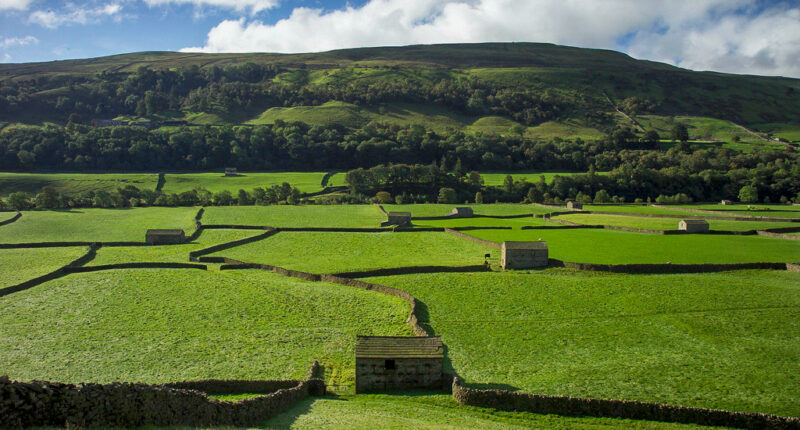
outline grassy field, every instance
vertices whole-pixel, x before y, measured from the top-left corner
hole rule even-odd
[[[490,249],[469,241],[444,233],[413,232],[403,233],[334,233],[282,232],[264,240],[222,251],[216,254],[247,262],[270,264],[296,270],[318,273],[331,273],[392,267],[435,265],[453,265],[457,266],[483,264],[484,256]]]
[[[560,219],[587,225],[605,225],[622,226],[647,229],[666,230],[677,230],[680,219],[672,218],[642,217],[611,215],[587,214],[569,214],[553,217],[553,219]],[[761,230],[771,228],[794,227],[800,227],[800,223],[780,222],[742,221],[708,220],[709,226],[711,230],[741,231],[748,230]],[[703,216],[698,214],[695,216]]]
[[[593,205],[585,204],[583,206],[583,210],[588,211],[611,212],[617,212],[643,214],[681,215],[688,216],[692,214],[682,210],[669,208],[662,208],[643,205],[632,204],[624,205],[607,205],[603,204]],[[567,210],[565,206],[564,210]],[[553,211],[557,211],[554,208]]]
[[[146,230],[156,228],[182,228],[189,235],[194,229],[194,218],[198,208],[182,207],[180,208],[144,208],[122,209],[81,209],[50,211],[26,211],[19,220],[0,228],[0,243],[44,242],[57,241],[144,241]]]
[[[527,429],[534,428],[573,429],[615,429],[623,427],[630,429],[685,429],[698,427],[692,426],[629,420],[604,419],[584,417],[565,417],[514,412],[502,412],[489,409],[458,405],[450,395],[412,392],[388,395],[382,394],[312,398],[300,402],[288,411],[264,423],[263,427],[269,429],[412,429],[426,429],[437,430],[470,428],[475,429]]]
[[[779,218],[795,218],[800,219],[800,206],[788,205],[779,205],[757,204],[750,205],[750,210],[746,204],[736,205],[703,204],[699,205],[689,205],[679,206],[688,209],[711,210],[719,212],[723,214],[734,216],[772,217]]]
[[[479,230],[467,232],[471,235],[498,242],[509,240],[545,240],[548,244],[550,257],[566,261],[606,264],[658,263],[671,262],[677,264],[711,263],[770,262],[790,262],[800,260],[800,244],[795,241],[754,236],[700,235],[670,235],[666,236],[593,229],[551,229],[549,230]]]
[[[250,192],[257,187],[268,187],[286,182],[296,187],[303,192],[314,192],[322,189],[321,182],[325,172],[293,172],[255,173],[243,172],[237,177],[225,177],[223,173],[166,174],[166,182],[162,190],[165,192],[178,193],[191,190],[198,187],[207,189],[212,192],[227,190],[234,194],[240,189],[244,189]]]
[[[8,220],[16,216],[16,212],[12,212],[8,211],[10,212],[0,212],[0,222]]]
[[[33,195],[37,194],[46,186],[51,186],[61,193],[75,195],[83,192],[100,190],[111,191],[129,185],[133,185],[140,189],[147,189],[154,190],[158,179],[157,174],[70,174],[50,173],[46,174],[30,173],[0,173],[0,196],[7,196],[14,192],[22,191]]]
[[[410,335],[409,327],[404,323],[409,305],[393,297],[343,286],[301,281],[262,271],[227,272],[190,270],[118,270],[71,275],[0,299],[0,342],[14,347],[0,349],[3,372],[12,378],[25,380],[38,379],[72,382],[95,381],[99,382],[126,381],[161,382],[211,378],[228,379],[283,379],[304,377],[312,361],[317,358],[326,368],[326,378],[330,383],[353,382],[353,351],[356,334],[391,335]]]
[[[764,124],[759,124],[752,126],[752,128],[761,132],[769,133],[776,137],[785,139],[791,142],[796,142],[800,141],[800,124],[796,123],[766,123]]]
[[[539,182],[541,176],[544,176],[547,183],[551,183],[555,176],[569,176],[586,174],[586,172],[481,172],[481,176],[484,180],[484,184],[488,186],[500,186],[504,183],[506,176],[511,175],[515,181],[525,180],[529,183],[535,183]],[[605,175],[610,172],[597,172],[598,175]]]
[[[407,204],[403,205],[389,204],[382,205],[387,212],[399,211],[410,212],[412,217],[422,217],[445,216],[450,214],[454,207],[470,207],[476,215],[496,216],[523,215],[537,213],[548,213],[554,211],[553,209],[539,207],[532,205],[513,203],[501,203],[497,204]]]
[[[800,415],[800,377],[795,369],[800,356],[800,275],[787,272],[762,271],[687,275],[615,275],[552,269],[531,274],[509,272],[499,273],[406,275],[368,279],[409,291],[423,303],[428,315],[423,315],[448,347],[448,362],[468,383],[484,386],[516,389],[542,394],[631,399],[697,406],[792,415]]]
[[[770,141],[762,136],[734,123],[720,119],[697,116],[683,116],[671,117],[652,115],[641,115],[636,118],[646,130],[655,130],[661,135],[662,139],[670,138],[672,128],[675,123],[681,123],[687,126],[691,140],[702,141],[715,141],[724,142],[723,146],[738,150],[751,150],[755,148],[774,149],[782,148],[783,144]],[[738,138],[738,143],[733,139]]]
[[[203,224],[222,224],[263,225],[279,227],[356,227],[373,228],[380,227],[380,223],[387,218],[373,205],[308,206],[290,206],[252,206],[232,208],[216,207],[207,208],[203,218]]]
[[[0,288],[18,284],[25,281],[51,272],[85,254],[87,249],[83,247],[69,247],[65,248],[12,249],[0,249]]]

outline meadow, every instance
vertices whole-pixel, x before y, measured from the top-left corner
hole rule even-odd
[[[387,212],[410,212],[412,217],[436,217],[449,215],[454,207],[471,207],[475,215],[496,216],[524,215],[548,213],[553,212],[555,209],[540,207],[532,205],[513,203],[504,203],[490,204],[406,204],[402,205],[390,204],[386,204],[382,205]]]
[[[380,227],[380,223],[386,219],[374,205],[306,206],[249,206],[232,208],[228,207],[211,207],[207,208],[203,217],[203,224],[227,224],[269,226],[278,227],[351,227],[374,228]]]
[[[793,415],[800,415],[800,378],[794,368],[800,357],[800,283],[795,273],[757,271],[686,275],[618,275],[552,269],[531,273],[420,274],[373,278],[367,280],[411,291],[425,306],[423,317],[448,347],[448,364],[469,383],[479,387],[503,387],[544,394],[644,400],[686,405]]]
[[[201,173],[169,174],[165,175],[166,182],[161,191],[172,193],[179,193],[197,188],[204,188],[212,192],[227,190],[235,195],[240,188],[250,192],[253,188],[260,187],[264,188],[282,184],[286,182],[297,188],[302,192],[314,192],[322,190],[321,182],[325,172],[292,172],[260,173],[242,172],[237,176],[227,177],[222,173]]]
[[[11,286],[49,273],[87,253],[86,247],[67,247],[65,248],[11,249],[0,249],[0,288]]]
[[[199,208],[185,207],[172,208],[78,209],[51,211],[25,211],[20,219],[13,223],[0,227],[0,243],[45,242],[83,241],[88,242],[128,241],[144,242],[146,230],[155,228],[182,229],[189,235],[194,229],[194,218]]]
[[[682,205],[681,207],[688,209],[711,210],[719,212],[724,215],[739,216],[767,217],[782,218],[795,218],[800,219],[800,206],[757,204],[750,205],[742,204],[732,205],[710,204],[700,204],[696,205]]]
[[[432,232],[381,233],[281,232],[264,240],[222,251],[213,255],[219,255],[251,263],[269,264],[296,270],[317,273],[334,273],[350,271],[412,266],[448,265],[455,266],[478,265],[483,264],[485,254],[491,249],[446,233]]]
[[[466,232],[470,235],[497,242],[510,240],[527,241],[547,241],[550,258],[574,262],[606,264],[659,263],[689,264],[702,263],[788,262],[800,261],[800,245],[795,241],[754,236],[708,235],[697,234],[675,235],[657,235],[596,229],[548,229],[544,230],[478,230]]]
[[[122,381],[165,382],[192,379],[288,379],[304,377],[312,360],[317,359],[325,363],[327,379],[334,384],[353,379],[353,340],[357,334],[410,335],[409,327],[404,323],[409,305],[397,298],[338,285],[306,282],[259,270],[223,272],[216,271],[139,269],[73,274],[0,299],[0,342],[15,347],[0,349],[3,373],[15,379],[39,379],[69,382],[101,382]]]
[[[563,220],[586,225],[604,225],[621,226],[646,229],[665,230],[677,230],[680,219],[672,218],[640,217],[598,214],[568,214],[566,215],[559,215],[551,218]],[[720,220],[708,220],[710,230],[738,231],[753,230],[762,230],[772,228],[800,227],[800,223],[784,222],[779,222]],[[691,214],[687,214],[687,218],[691,218]]]
[[[113,191],[128,185],[133,185],[140,189],[146,189],[155,190],[158,178],[156,173],[142,174],[95,174],[53,173],[42,174],[38,173],[12,173],[0,172],[0,197],[5,197],[14,192],[24,192],[34,195],[39,193],[44,187],[49,186],[54,188],[60,193],[75,195],[85,192],[98,190]]]

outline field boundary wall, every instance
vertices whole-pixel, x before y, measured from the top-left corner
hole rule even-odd
[[[343,272],[335,273],[334,276],[349,278],[360,278],[414,274],[439,273],[461,273],[484,272],[491,271],[490,267],[485,265],[469,265],[467,266],[410,266],[359,271]]]
[[[133,383],[87,384],[78,385],[36,381],[32,382],[16,382],[2,376],[0,380],[0,428],[59,427],[71,428],[110,427],[122,428],[148,426],[171,426],[206,427],[215,426],[255,426],[291,408],[294,404],[311,396],[325,395],[326,387],[324,381],[317,379],[278,381],[191,381],[157,385]],[[209,398],[207,394],[238,394],[252,392],[265,395],[231,402]]]
[[[460,378],[456,377],[453,382],[452,393],[457,403],[506,411],[522,411],[540,414],[552,414],[564,416],[584,416],[617,418],[729,427],[748,429],[800,429],[800,418],[756,413],[740,412],[625,400],[581,398],[562,396],[550,396],[499,390],[486,390],[469,388],[461,384]]]
[[[261,234],[220,244],[190,252],[189,257],[190,261],[198,261],[198,257],[235,247],[247,244],[265,239],[278,233],[279,229],[271,229]]]
[[[4,226],[12,223],[20,219],[22,215],[22,213],[21,212],[17,212],[13,217],[7,220],[3,221],[0,222],[0,226]]]
[[[455,229],[445,228],[444,231],[449,234],[483,245],[489,247],[496,249],[500,249],[501,246],[502,245],[496,242],[478,238],[461,232]]]
[[[0,297],[28,289],[41,284],[64,276],[70,272],[66,271],[71,268],[82,266],[93,260],[96,256],[96,252],[100,247],[99,245],[93,244],[88,247],[87,252],[80,257],[53,271],[44,275],[28,280],[18,284],[0,289]]]
[[[65,274],[93,272],[98,271],[121,269],[191,269],[208,270],[206,265],[187,263],[163,262],[132,262],[130,263],[122,263],[102,265],[93,266],[65,267]]]
[[[663,209],[683,211],[685,212],[703,214],[722,215],[726,215],[727,213],[723,211],[719,211],[699,209],[695,209],[675,206],[673,207],[655,204],[649,206]],[[756,221],[785,222],[800,222],[800,218],[790,218],[770,217],[746,215],[736,215],[735,217],[743,220]]]
[[[664,274],[687,273],[705,273],[720,272],[738,270],[787,270],[787,263],[766,262],[752,263],[697,264],[621,264],[617,265],[589,263],[580,263],[563,261],[555,259],[549,259],[549,267],[563,267],[571,269],[590,271],[598,271],[616,273],[639,274]]]

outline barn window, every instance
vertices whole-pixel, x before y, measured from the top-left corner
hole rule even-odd
[[[394,359],[387,359],[384,364],[385,366],[385,370],[392,370],[396,369],[396,364]]]

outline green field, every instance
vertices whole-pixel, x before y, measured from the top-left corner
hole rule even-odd
[[[589,225],[608,225],[660,230],[677,230],[680,219],[672,218],[642,217],[611,215],[589,214],[569,214],[567,215],[560,215],[552,218],[569,221],[580,224]],[[747,230],[760,230],[772,228],[795,227],[800,227],[800,223],[780,222],[708,220],[710,230],[742,231]],[[703,217],[699,214],[696,214],[690,218]]]
[[[800,207],[792,205],[776,205],[758,204],[748,205],[744,204],[734,205],[706,204],[698,205],[685,205],[680,207],[688,209],[711,210],[719,212],[724,215],[739,216],[765,217],[784,218],[795,218],[800,219]]]
[[[524,215],[536,213],[548,213],[553,211],[554,209],[538,207],[533,205],[514,203],[500,203],[496,204],[407,204],[403,205],[387,204],[382,205],[387,212],[393,212],[398,211],[411,213],[412,217],[424,217],[445,216],[450,214],[454,207],[468,207],[472,208],[475,215],[495,216]]]
[[[23,249],[0,249],[0,288],[18,284],[27,280],[47,274],[87,253],[86,247],[69,247],[67,248],[45,248]]]
[[[313,192],[322,190],[321,182],[325,172],[294,172],[258,173],[242,172],[239,176],[231,177],[225,177],[223,173],[205,173],[169,174],[165,175],[166,181],[162,191],[173,193],[179,193],[197,188],[204,188],[212,192],[227,190],[235,195],[240,188],[250,192],[257,187],[268,187],[286,182],[304,192]]]
[[[791,142],[796,142],[800,141],[800,124],[796,123],[767,123],[763,124],[752,125],[752,128],[761,132],[772,134],[775,137],[785,139]]]
[[[0,342],[15,347],[0,349],[0,362],[4,363],[3,373],[21,380],[39,379],[70,382],[102,382],[121,381],[163,382],[193,379],[288,379],[304,377],[312,360],[317,359],[326,366],[326,379],[333,384],[352,381],[354,340],[357,334],[410,335],[409,328],[404,322],[409,306],[398,298],[338,285],[311,283],[257,270],[229,272],[190,270],[149,270],[120,270],[71,275],[0,299]]]
[[[664,208],[642,205],[633,204],[625,205],[615,205],[597,204],[597,205],[583,204],[583,210],[587,211],[610,212],[616,212],[642,214],[676,215],[690,216],[691,214],[683,210],[668,208],[670,207]],[[559,210],[553,209],[554,212]],[[565,206],[563,210],[567,210]]]
[[[670,139],[672,127],[677,123],[681,123],[687,126],[691,140],[700,141],[713,141],[724,142],[723,147],[739,150],[751,150],[755,148],[770,149],[782,149],[783,144],[771,141],[759,134],[734,123],[720,119],[698,116],[683,116],[671,117],[651,115],[642,115],[635,117],[646,130],[656,130],[663,139]],[[738,143],[733,138],[739,138]]]
[[[140,189],[147,189],[154,190],[158,179],[157,174],[70,174],[50,173],[46,174],[30,173],[0,173],[0,197],[8,196],[12,193],[21,191],[33,195],[37,194],[46,186],[54,187],[59,193],[74,195],[84,192],[101,190],[110,191],[129,185],[133,185]]]
[[[550,257],[566,261],[605,264],[662,263],[688,264],[699,263],[786,262],[800,261],[800,244],[795,241],[754,236],[709,235],[695,234],[665,236],[596,229],[552,229],[548,230],[480,230],[467,232],[471,235],[498,242],[513,240],[521,241],[542,240],[548,243]]]
[[[0,212],[0,222],[8,220],[16,216],[16,212]]]
[[[344,227],[377,228],[387,218],[373,205],[306,206],[287,206],[249,206],[233,208],[217,207],[211,207],[207,208],[202,221],[206,224],[222,224],[255,225],[279,227]]]
[[[285,413],[264,423],[264,427],[271,429],[412,429],[448,430],[468,428],[477,429],[521,429],[540,428],[569,429],[616,429],[622,427],[629,429],[677,429],[700,428],[696,426],[629,420],[608,419],[585,417],[565,417],[515,412],[502,412],[489,409],[458,405],[451,396],[414,391],[392,395],[376,394],[315,398],[302,401]]]
[[[792,415],[800,415],[800,376],[795,369],[800,356],[800,275],[786,272],[761,271],[687,275],[615,275],[552,269],[533,273],[422,274],[373,278],[368,280],[404,289],[415,295],[424,304],[428,314],[423,316],[448,346],[448,363],[470,384],[518,389],[542,394],[631,399],[685,405]]]
[[[179,208],[143,208],[121,209],[79,209],[52,211],[25,211],[20,219],[13,223],[0,227],[0,243],[45,242],[82,241],[129,241],[144,242],[146,230],[154,228],[182,228],[189,236],[194,230],[194,219],[198,208],[182,207]]]
[[[504,184],[505,178],[510,174],[515,181],[525,180],[529,183],[536,183],[540,181],[540,177],[544,175],[546,183],[551,183],[555,176],[569,176],[586,174],[586,172],[481,172],[481,176],[484,181],[484,185],[489,186],[500,186]],[[597,172],[598,175],[605,175],[610,172]]]
[[[331,273],[392,267],[443,265],[465,266],[483,264],[484,256],[490,249],[469,241],[444,233],[411,232],[399,233],[339,233],[281,232],[264,240],[222,251],[216,254],[247,262],[269,264],[312,273]]]

